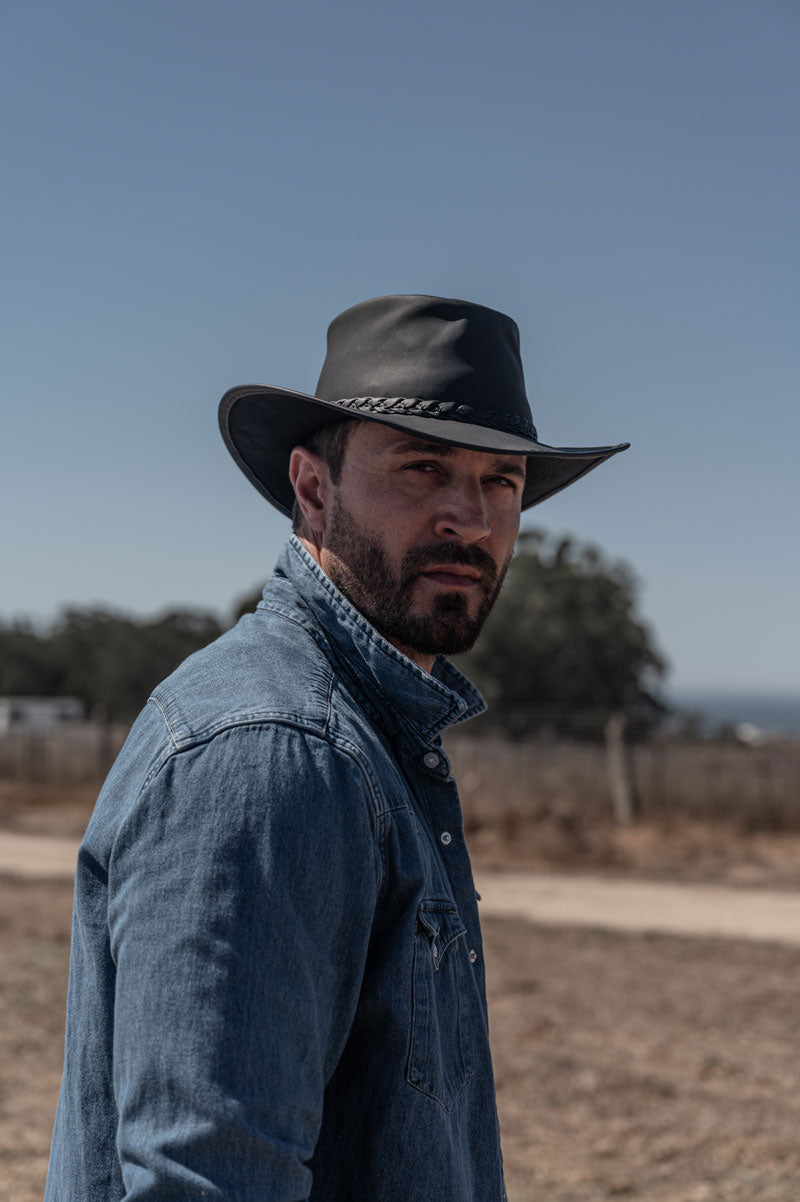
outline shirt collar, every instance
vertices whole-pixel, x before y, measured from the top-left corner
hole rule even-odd
[[[487,708],[482,696],[466,677],[444,656],[437,655],[430,675],[387,641],[338,589],[293,533],[276,563],[276,575],[288,579],[338,650],[352,666],[359,681],[371,695],[379,694],[383,703],[400,710],[408,721],[427,739],[433,738],[448,726],[475,716]],[[269,582],[263,595],[269,601]]]

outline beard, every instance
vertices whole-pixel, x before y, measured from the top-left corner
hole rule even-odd
[[[341,503],[339,495],[335,493],[326,540],[330,558],[326,571],[333,583],[377,630],[393,644],[423,654],[460,654],[472,648],[497,598],[511,557],[500,568],[485,550],[453,542],[414,547],[404,556],[398,572],[394,571],[383,543],[364,529]],[[482,574],[477,586],[479,597],[476,609],[474,591],[447,590],[434,595],[427,613],[413,613],[413,592],[421,571],[437,564],[459,564],[473,567]]]

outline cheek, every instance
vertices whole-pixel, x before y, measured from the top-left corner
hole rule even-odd
[[[519,497],[507,498],[511,503],[493,505],[491,509],[491,515],[492,529],[499,539],[509,539],[513,542],[518,535],[521,518]]]
[[[520,516],[518,512],[513,515],[505,515],[497,520],[493,528],[493,538],[492,538],[494,557],[499,566],[508,562],[512,556],[519,532]]]
[[[387,540],[399,543],[405,540],[412,542],[427,529],[431,519],[433,507],[430,501],[429,492],[411,477],[400,476],[389,479],[379,479],[365,489],[360,500],[362,510]]]

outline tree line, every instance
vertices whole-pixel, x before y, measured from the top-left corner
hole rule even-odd
[[[489,716],[477,721],[519,736],[546,728],[558,733],[595,735],[610,713],[623,712],[639,726],[653,725],[663,710],[657,694],[667,666],[638,610],[636,581],[627,565],[609,561],[597,548],[568,539],[554,539],[538,530],[522,533],[501,594],[475,648],[455,662],[483,691],[490,706]],[[44,630],[24,621],[0,623],[0,695],[80,697],[89,714],[121,722],[132,722],[156,684],[187,656],[218,637],[229,624],[208,611],[178,608],[153,618],[139,618],[98,607],[68,607]],[[256,607],[261,589],[241,599],[234,607],[233,620]]]

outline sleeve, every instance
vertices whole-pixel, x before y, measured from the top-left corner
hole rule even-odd
[[[308,1199],[312,1185],[309,1161],[320,1129],[324,1088],[343,1050],[357,1006],[380,879],[380,861],[367,782],[353,759],[326,741],[291,727],[265,724],[230,729],[198,748],[177,753],[148,785],[117,837],[109,870],[109,924],[116,971],[113,1070],[118,1119],[117,1145],[128,1202],[164,1202],[191,1197],[216,1202],[291,1202]]]

